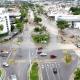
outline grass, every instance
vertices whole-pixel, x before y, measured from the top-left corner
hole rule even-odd
[[[38,64],[36,63],[35,62],[32,66],[30,73],[30,80],[39,80],[38,71]]]
[[[3,77],[5,73],[5,70],[2,68],[0,68],[0,77]]]

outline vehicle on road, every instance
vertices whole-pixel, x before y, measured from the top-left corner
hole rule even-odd
[[[41,53],[40,56],[47,56],[47,54],[45,53]]]
[[[58,56],[52,55],[50,55],[50,58],[53,59],[57,57]]]
[[[15,74],[13,74],[10,76],[10,80],[17,80],[17,78]]]
[[[57,68],[53,68],[53,73],[56,74],[57,74]]]
[[[3,67],[8,67],[10,65],[6,62],[3,62],[2,66],[3,64]]]
[[[38,50],[37,54],[41,54],[43,52],[39,51]]]
[[[43,48],[42,47],[38,47],[38,50],[42,50]]]
[[[1,53],[5,53],[8,54],[10,52],[2,50],[1,49]]]
[[[80,44],[76,44],[77,47],[80,48]]]
[[[0,55],[2,57],[7,57],[9,53],[8,51],[1,50]]]

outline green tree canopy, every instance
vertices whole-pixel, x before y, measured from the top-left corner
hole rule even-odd
[[[60,28],[62,30],[69,27],[69,25],[67,21],[61,20],[56,22],[58,23],[57,24],[58,28]]]
[[[74,74],[75,76],[74,75],[74,80],[80,80],[80,68],[77,68],[77,69]]]
[[[34,22],[38,23],[42,21],[43,20],[39,17],[35,16],[34,21]]]
[[[23,31],[23,23],[17,23],[16,25],[17,29],[21,32]]]
[[[73,11],[71,12],[75,15],[80,15],[80,8],[78,7],[72,7],[71,6],[70,11]]]

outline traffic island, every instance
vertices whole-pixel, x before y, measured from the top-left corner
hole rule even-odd
[[[45,45],[49,43],[50,38],[49,33],[44,26],[37,26],[39,27],[35,27],[33,32],[32,33],[32,38],[35,44],[38,45]]]
[[[4,80],[5,76],[5,70],[2,68],[0,68],[0,80]]]
[[[30,75],[29,80],[39,80],[39,73],[38,75],[39,70],[38,63],[36,61],[34,64],[33,62],[31,69],[29,73]]]

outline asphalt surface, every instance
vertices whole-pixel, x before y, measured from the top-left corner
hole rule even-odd
[[[47,62],[40,65],[41,67],[43,80],[69,80],[70,77],[72,73],[75,69],[77,65],[76,60],[75,60],[70,64],[66,64],[63,62],[58,62],[60,61],[56,62],[49,63]],[[53,68],[57,68],[57,74],[54,74],[53,72]]]
[[[30,24],[25,24],[24,26],[25,28],[23,32],[23,33],[16,37],[16,39],[21,36],[23,37],[23,42],[22,40],[21,44],[17,45],[19,44],[13,42],[15,41],[13,40],[3,44],[0,44],[0,50],[6,50],[10,52],[11,54],[11,56],[9,57],[4,58],[0,57],[0,65],[4,62],[2,61],[11,60],[13,59],[15,62],[15,63],[9,65],[9,67],[6,67],[5,70],[7,71],[6,74],[6,80],[10,77],[11,74],[16,74],[16,75],[18,79],[19,80],[28,80],[27,74],[28,76],[27,72],[30,66],[30,61],[34,60],[36,57],[38,60],[42,60],[43,63],[45,61],[43,60],[50,59],[50,55],[52,54],[56,55],[58,60],[62,58],[63,58],[64,54],[62,51],[63,50],[57,50],[57,39],[56,35],[52,34],[51,35],[51,42],[49,46],[50,47],[44,48],[46,49],[42,51],[44,52],[48,55],[44,57],[42,57],[39,55],[37,55],[37,51],[36,47],[31,38],[31,32],[34,26]],[[47,63],[41,64],[41,66],[43,65],[44,68],[41,67],[42,70],[43,80],[68,80],[69,77],[72,72],[76,66],[77,64],[77,59],[78,59],[77,57],[72,50],[70,50],[68,51],[72,54],[75,59],[71,64],[72,65],[67,65],[67,66],[62,62],[58,61],[57,63]],[[57,67],[58,69],[58,74],[56,75],[54,75],[52,69],[54,68],[52,67]],[[46,20],[43,22],[47,23],[49,23],[50,22],[46,22]],[[13,51],[14,47],[16,50],[17,51]],[[48,28],[50,25],[48,24]],[[43,24],[46,25],[47,25],[47,24]],[[51,25],[52,27],[52,24]]]

